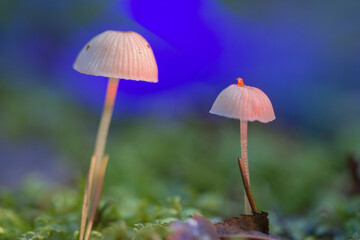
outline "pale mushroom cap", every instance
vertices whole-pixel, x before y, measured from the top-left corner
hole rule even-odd
[[[258,121],[264,123],[270,122],[275,119],[275,116],[271,102],[267,95],[259,89],[254,87],[246,86],[241,86],[234,84],[226,88],[219,94],[210,110],[210,113],[226,117],[231,118],[247,121]]]
[[[115,78],[135,80],[140,80],[150,82],[158,82],[158,70],[155,58],[152,50],[148,42],[139,34],[135,32],[128,32],[114,31],[108,30],[96,36],[89,41],[80,52],[77,57],[73,66],[74,69],[82,73],[91,75]]]

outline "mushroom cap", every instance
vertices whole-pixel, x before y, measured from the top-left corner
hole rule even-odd
[[[211,109],[210,108],[210,113],[226,117],[231,118],[247,121],[258,121],[264,123],[270,122],[275,119],[275,116],[272,105],[270,100],[264,92],[257,88],[243,85],[236,84],[232,84],[221,92],[216,99]]]
[[[155,58],[152,50],[148,42],[139,34],[135,32],[125,32],[108,30],[96,36],[89,41],[79,53],[73,65],[74,69],[82,73],[92,75],[113,78],[117,78],[133,80],[140,80],[150,82],[158,82],[158,70]]]

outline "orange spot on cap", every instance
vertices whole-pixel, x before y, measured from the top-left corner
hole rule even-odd
[[[238,77],[240,78],[237,78],[238,83],[236,84],[239,86],[244,87],[245,86],[242,78]]]

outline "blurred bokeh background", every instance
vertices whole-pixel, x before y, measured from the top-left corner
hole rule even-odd
[[[251,181],[258,208],[286,215],[311,214],[317,215],[315,210],[328,212],[335,211],[332,203],[343,197],[352,184],[346,159],[349,154],[360,157],[360,1],[281,1],[189,0],[174,1],[160,0],[73,0],[51,1],[1,0],[0,5],[0,187],[10,189],[21,189],[31,179],[40,179],[53,189],[65,187],[81,189],[88,167],[102,108],[107,79],[81,74],[72,69],[72,65],[79,51],[92,37],[106,30],[133,30],[144,36],[152,46],[159,68],[159,84],[121,80],[106,151],[110,156],[104,191],[105,198],[118,199],[121,206],[138,201],[161,201],[167,197],[180,196],[189,205],[202,210],[210,216],[226,217],[242,211],[242,187],[236,159],[240,154],[238,121],[223,118],[207,113],[220,91],[242,77],[246,84],[262,89],[271,99],[277,119],[269,124],[249,123],[249,154]]]

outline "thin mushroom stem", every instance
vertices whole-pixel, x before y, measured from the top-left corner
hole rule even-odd
[[[114,103],[115,102],[119,79],[113,78],[109,78],[109,80],[106,94],[104,108],[100,122],[95,145],[94,154],[96,158],[96,168],[94,169],[99,169],[100,164],[104,154],[107,137],[110,124],[113,111]]]
[[[246,195],[249,200],[252,212],[254,214],[258,212],[256,208],[256,206],[254,202],[253,197],[251,192],[249,183],[245,175],[245,168],[243,160],[239,157],[238,160],[238,162],[243,183]]]
[[[88,215],[88,210],[89,202],[91,207],[91,211],[96,210],[97,204],[100,197],[102,186],[102,178],[105,176],[102,176],[102,166],[104,166],[104,162],[103,157],[105,149],[107,137],[112,115],[119,81],[119,79],[113,78],[109,78],[106,95],[105,99],[104,108],[100,122],[96,140],[94,152],[93,156],[94,162],[90,168],[89,173],[86,189],[84,197],[82,217],[81,221],[80,236],[80,240],[82,240],[84,233],[84,229],[85,225],[89,225],[86,231],[91,231],[91,224],[86,224],[86,220]]]
[[[248,121],[240,120],[240,137],[241,153],[241,157],[243,161],[245,170],[245,175],[250,187],[249,169],[248,164],[248,155],[247,148],[248,150],[247,137],[247,126],[248,126],[247,122]],[[245,210],[245,214],[251,214],[251,209],[249,201],[245,191],[244,189],[244,200]]]
[[[110,125],[111,120],[118,87],[119,79],[113,78],[109,78],[103,111],[98,130],[95,145],[94,151],[95,159],[95,166],[93,178],[93,187],[91,190],[91,199],[94,200],[94,194],[97,190],[97,189],[102,187],[100,182],[98,181],[99,177],[99,172],[102,164],[101,163],[103,159],[107,138],[108,132]],[[91,204],[94,204],[94,201],[91,201]],[[97,207],[95,202],[95,207]]]

